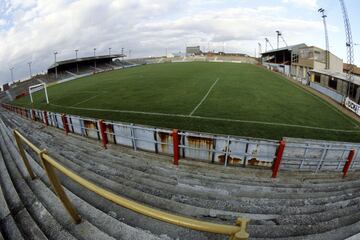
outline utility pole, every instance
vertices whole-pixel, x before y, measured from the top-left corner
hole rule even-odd
[[[32,62],[28,62],[29,68],[30,80],[32,77],[32,71],[31,66]]]
[[[78,53],[79,49],[75,49],[76,60],[77,72],[78,73],[79,73],[78,60]]]
[[[56,57],[58,53],[56,50],[54,53],[54,58],[55,64],[54,62],[55,66],[55,79],[59,78],[58,77],[57,70],[57,61]]]
[[[10,68],[11,76],[11,82],[14,83],[14,77],[13,73],[14,67],[12,67]]]
[[[319,11],[317,12],[321,13],[323,20],[325,35],[325,44],[326,48],[325,57],[325,68],[328,69],[330,68],[330,63],[329,42],[328,33],[326,19],[327,17],[325,9],[321,8],[317,10]]]

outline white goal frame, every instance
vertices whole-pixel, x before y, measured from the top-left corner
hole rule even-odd
[[[49,104],[49,100],[48,96],[47,87],[45,83],[40,83],[42,84],[33,85],[29,87],[29,93],[31,101],[32,104],[33,102],[32,92],[33,93],[39,91],[41,91],[43,88],[45,92],[46,101],[48,105]],[[39,88],[42,87],[41,89]]]

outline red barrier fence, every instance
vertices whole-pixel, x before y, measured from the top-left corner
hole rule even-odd
[[[343,173],[343,177],[344,179],[348,171],[353,159],[355,155],[355,150],[350,150],[347,160],[342,171]]]

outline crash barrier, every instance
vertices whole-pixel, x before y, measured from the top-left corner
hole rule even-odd
[[[108,144],[116,144],[140,150],[173,156],[175,165],[179,164],[182,159],[200,160],[227,166],[253,166],[267,168],[272,170],[272,177],[277,177],[278,170],[311,171],[317,173],[321,171],[332,171],[343,172],[345,177],[348,171],[360,169],[359,163],[360,159],[360,144],[339,142],[285,138],[280,141],[232,136],[217,135],[159,128],[88,118],[72,115],[68,115],[34,109],[23,108],[10,105],[2,104],[3,107],[26,118],[63,130],[66,134],[70,133],[80,135],[101,141],[105,149]]]
[[[46,150],[42,150],[37,147],[30,141],[26,138],[18,131],[14,129],[14,136],[17,143],[18,149],[29,175],[33,180],[36,177],[32,169],[26,154],[23,144],[25,144],[37,154],[44,169],[55,192],[76,225],[81,222],[81,218],[78,214],[75,207],[68,198],[55,171],[55,169],[87,189],[114,203],[138,213],[161,221],[194,230],[219,234],[229,235],[231,240],[245,240],[249,238],[249,235],[246,230],[249,219],[238,218],[236,222],[236,226],[221,224],[217,224],[198,220],[173,214],[150,207],[128,199],[113,193],[83,178],[79,175],[58,162],[47,154]]]

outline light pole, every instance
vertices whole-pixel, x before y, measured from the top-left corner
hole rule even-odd
[[[10,68],[11,76],[11,82],[14,83],[14,78],[13,73],[14,67],[12,67]]]
[[[113,48],[109,48],[109,57],[111,54],[111,49]]]
[[[29,67],[30,79],[32,78],[32,71],[31,66],[32,62],[28,62]]]
[[[75,49],[74,52],[75,50],[76,59],[77,73],[79,72],[78,64],[77,60],[78,62],[78,53],[79,49]]]
[[[95,60],[96,54],[96,48],[94,48],[94,69],[95,67],[94,71],[96,72],[96,58]]]
[[[129,49],[129,55],[128,57],[130,60],[131,56],[131,49]]]
[[[124,52],[124,48],[121,48],[122,60],[124,60],[124,54],[123,56]]]
[[[57,61],[56,57],[58,53],[56,50],[54,53],[55,68],[55,79],[57,79]]]

